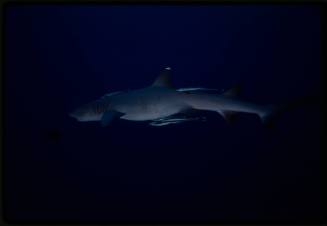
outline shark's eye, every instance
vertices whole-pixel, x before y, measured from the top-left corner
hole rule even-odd
[[[94,109],[95,113],[98,114],[102,113],[103,111],[103,104],[100,102],[95,102]]]
[[[98,102],[96,105],[97,112],[96,110],[97,115],[98,114],[100,113],[100,104]]]
[[[99,102],[98,107],[98,113],[100,114],[102,111],[102,106]]]

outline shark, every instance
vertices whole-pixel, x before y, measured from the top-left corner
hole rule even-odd
[[[184,88],[177,89],[173,86],[171,78],[171,68],[166,66],[159,74],[152,84],[144,88],[131,90],[108,93],[99,98],[84,105],[69,113],[70,116],[81,122],[95,121],[99,121],[103,127],[107,126],[117,119],[133,121],[147,121],[152,126],[162,126],[190,121],[206,121],[205,117],[196,117],[188,113],[192,112],[211,111],[216,112],[227,121],[230,121],[235,114],[242,113],[248,113],[257,115],[264,124],[268,124],[272,117],[277,111],[278,107],[272,104],[264,105],[242,100],[238,97],[240,88],[237,86],[217,94],[215,89],[204,88],[200,87]]]

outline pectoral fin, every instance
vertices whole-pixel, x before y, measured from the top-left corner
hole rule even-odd
[[[101,125],[104,127],[110,124],[114,119],[119,118],[123,115],[124,115],[123,113],[115,111],[116,110],[110,110],[106,111],[103,115],[101,119]]]

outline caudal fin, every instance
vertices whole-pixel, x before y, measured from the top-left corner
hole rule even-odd
[[[268,105],[263,112],[259,114],[259,116],[263,124],[267,127],[272,127],[277,117],[282,111],[284,107],[283,106],[273,105]]]
[[[272,127],[281,114],[285,112],[291,111],[300,107],[303,107],[312,104],[320,103],[317,101],[320,98],[315,95],[311,95],[313,96],[305,96],[298,98],[295,99],[283,104],[277,105],[269,105],[266,107],[264,109],[259,115],[261,119],[261,120],[266,127]]]

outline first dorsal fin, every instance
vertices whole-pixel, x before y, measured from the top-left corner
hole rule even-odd
[[[170,67],[166,67],[160,74],[157,78],[152,85],[153,86],[167,87],[170,88],[172,87],[171,79],[170,75],[171,69]]]

